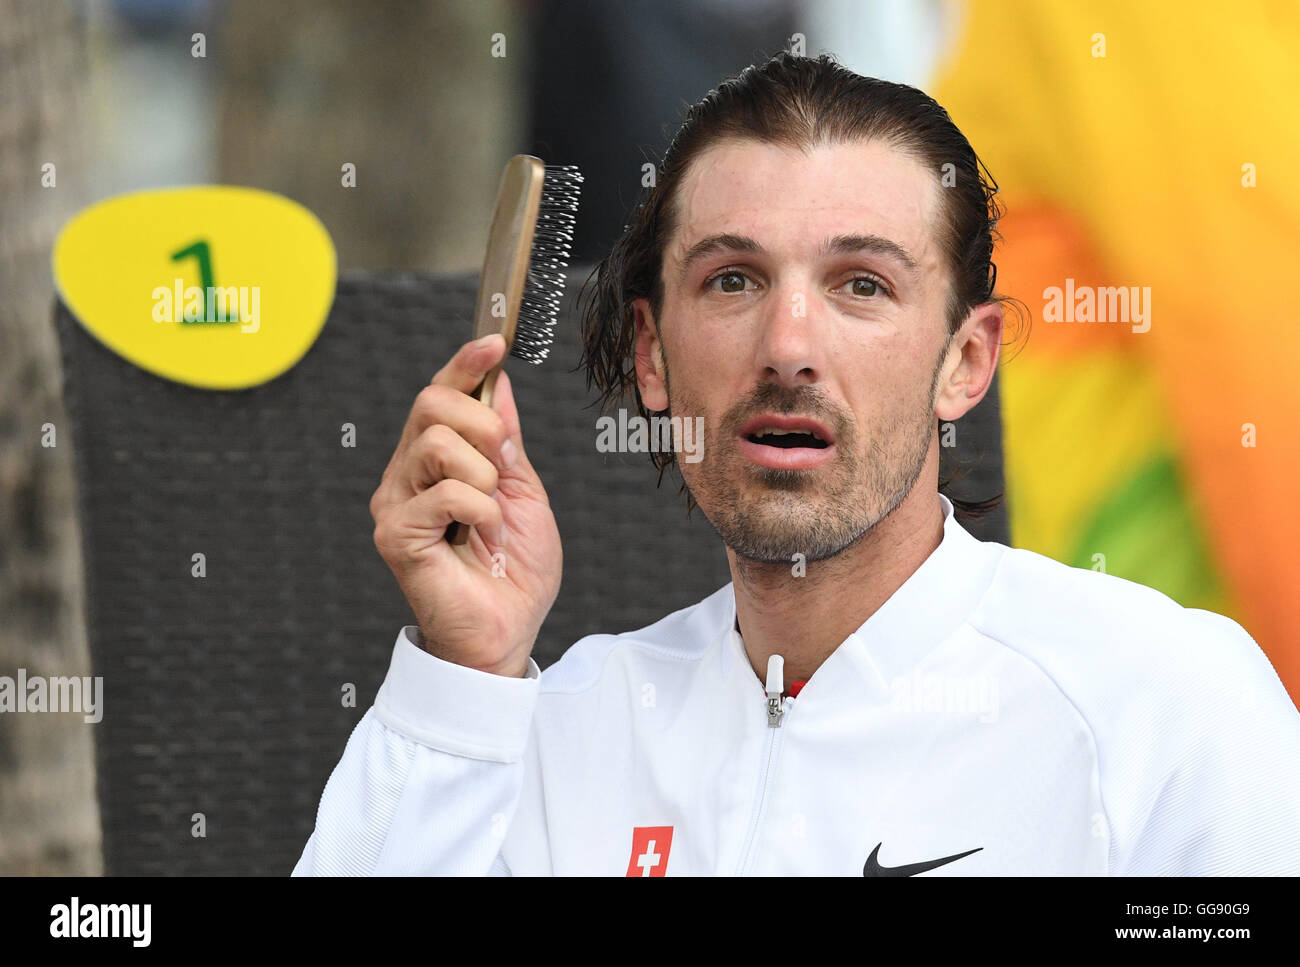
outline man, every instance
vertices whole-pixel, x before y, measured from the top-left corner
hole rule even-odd
[[[1181,607],[1155,590],[970,537],[938,490],[938,423],[958,419],[981,400],[994,374],[1004,322],[991,259],[998,209],[974,151],[936,103],[915,89],[856,76],[828,60],[780,55],[724,84],[692,109],[624,236],[600,267],[584,314],[585,365],[608,401],[636,385],[639,410],[703,420],[703,460],[678,462],[689,493],[724,540],[734,582],[639,632],[584,637],[543,675],[529,653],[560,585],[561,545],[542,483],[530,466],[507,377],[490,409],[467,395],[505,352],[499,336],[464,346],[420,394],[371,505],[376,541],[419,621],[399,634],[388,675],[325,789],[316,826],[294,873],[736,874],[959,875],[1300,873],[1300,717],[1259,646],[1229,618]],[[671,562],[633,561],[626,577],[649,593],[672,577]],[[473,525],[471,542],[457,548],[442,537],[452,519]]]

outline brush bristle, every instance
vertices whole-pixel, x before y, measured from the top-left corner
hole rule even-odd
[[[533,363],[541,363],[547,356],[553,341],[557,315],[562,301],[583,176],[576,166],[548,166],[545,170],[540,206],[515,335],[510,354]]]

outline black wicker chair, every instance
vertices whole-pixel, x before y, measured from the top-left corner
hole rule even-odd
[[[382,474],[414,396],[470,332],[477,277],[357,273],[341,277],[331,315],[317,343],[293,369],[268,384],[239,392],[204,392],[157,378],[120,359],[87,334],[60,303],[55,311],[75,451],[87,582],[87,618],[94,673],[104,678],[104,716],[95,731],[106,872],[113,874],[289,874],[313,826],[318,798],[351,730],[373,700],[399,627],[414,619],[373,545],[368,500]],[[600,454],[594,449],[596,411],[580,371],[573,296],[588,270],[573,271],[555,348],[544,366],[510,362],[530,456],[546,483],[565,543],[565,576],[559,597],[535,654],[544,668],[586,633],[634,629],[704,597],[730,579],[721,545],[700,513],[687,520],[674,476],[656,490],[656,474],[645,454]],[[956,458],[984,457],[962,486],[980,497],[1001,490],[1001,446],[995,396],[966,418]],[[1000,512],[968,526],[981,537],[1006,541],[1005,518]],[[650,586],[636,576],[645,561],[672,559]],[[196,553],[205,555],[206,577],[191,576]],[[342,446],[344,423],[355,425],[355,447]],[[355,706],[343,704],[346,685],[355,685]]]

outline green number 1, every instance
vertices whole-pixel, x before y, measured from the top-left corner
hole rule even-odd
[[[192,256],[197,260],[200,278],[200,284],[206,299],[210,298],[210,294],[215,285],[209,245],[205,240],[200,239],[192,244],[170,255],[173,262]],[[218,311],[217,318],[199,320],[209,322],[240,322],[237,304],[234,316],[226,316]]]

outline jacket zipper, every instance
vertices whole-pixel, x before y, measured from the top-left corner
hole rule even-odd
[[[761,824],[765,810],[769,779],[783,732],[781,725],[793,706],[794,697],[782,698],[783,684],[783,659],[778,654],[769,658],[767,686],[764,697],[769,735],[766,755],[759,779],[753,818],[745,840],[737,870],[737,875],[745,875],[751,865],[751,853],[758,829]]]

